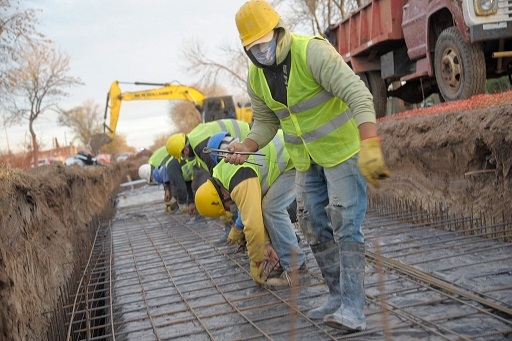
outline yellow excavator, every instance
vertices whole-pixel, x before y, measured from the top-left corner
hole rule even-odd
[[[232,96],[207,97],[200,91],[192,87],[179,84],[169,83],[152,83],[134,82],[133,85],[158,86],[158,88],[140,91],[130,92],[122,92],[119,86],[120,82],[114,81],[111,85],[110,89],[107,95],[107,101],[105,109],[105,132],[112,139],[116,130],[122,101],[147,100],[184,100],[192,102],[200,113],[202,117],[203,123],[225,118],[234,118],[252,123],[252,110],[250,104],[246,105],[239,104],[236,107]],[[110,118],[108,126],[107,124],[107,116],[110,108]]]

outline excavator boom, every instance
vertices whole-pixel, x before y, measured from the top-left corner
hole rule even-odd
[[[158,88],[140,91],[128,92],[121,92],[118,81],[114,81],[111,85],[107,98],[107,104],[105,110],[105,123],[107,117],[108,110],[110,107],[110,121],[108,126],[105,124],[105,128],[108,129],[108,134],[112,139],[116,130],[122,101],[145,100],[172,100],[172,99],[192,101],[198,110],[203,106],[205,95],[198,90],[192,87],[177,84],[163,83],[149,83],[135,82],[134,85],[156,85],[161,86]]]
[[[243,107],[235,108],[233,100],[231,96],[212,97],[208,98],[200,91],[192,87],[179,84],[167,83],[152,83],[134,82],[133,85],[158,86],[157,88],[147,90],[128,92],[122,92],[118,81],[114,81],[111,86],[107,96],[104,119],[105,121],[105,132],[112,140],[116,131],[122,101],[147,100],[185,100],[193,103],[202,116],[204,121],[214,120],[221,118],[231,117],[251,122],[252,118],[252,111],[250,107]],[[110,108],[110,114],[109,125],[106,124],[109,110]]]

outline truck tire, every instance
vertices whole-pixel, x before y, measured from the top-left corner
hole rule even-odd
[[[459,31],[456,27],[450,27],[442,31],[437,40],[435,50],[434,66],[436,81],[439,89],[440,95],[444,100],[449,101],[465,99],[477,94],[485,93],[486,71],[484,54],[479,44],[469,44],[464,41]]]
[[[358,74],[361,79],[365,84],[368,89],[369,89],[373,96],[373,100],[376,113],[376,117],[379,118],[386,116],[387,108],[387,91],[385,81],[381,78],[380,71],[369,71],[367,72]]]

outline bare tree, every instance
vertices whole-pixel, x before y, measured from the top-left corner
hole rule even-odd
[[[281,1],[277,8],[281,14],[284,22],[290,30],[306,34],[323,35],[328,26],[339,21],[344,17],[346,1],[341,0],[337,1],[331,0],[294,0],[292,1]]]
[[[56,50],[52,43],[35,45],[30,44],[21,48],[19,64],[6,72],[6,83],[10,93],[8,110],[12,118],[18,121],[27,119],[32,140],[33,156],[37,164],[39,147],[36,133],[34,129],[34,122],[40,116],[50,111],[59,112],[58,102],[68,95],[66,88],[83,84],[80,79],[68,75],[70,64],[69,56]]]
[[[21,9],[19,1],[5,0],[0,0],[0,104],[6,94],[5,87],[5,75],[6,71],[16,65],[20,57],[20,53],[21,47],[29,43],[38,43],[36,41],[45,37],[36,31],[35,25],[38,24],[37,15],[38,10],[30,9]]]
[[[220,86],[224,88],[237,89],[241,92],[246,92],[246,73],[249,65],[249,61],[246,55],[240,47],[234,48],[227,46],[220,47],[220,53],[224,58],[224,60],[217,60],[209,56],[209,52],[204,50],[198,41],[192,41],[182,49],[182,58],[187,61],[186,70],[192,73],[203,75],[199,81],[204,87],[214,88]]]
[[[100,150],[103,153],[110,154],[113,156],[119,155],[120,153],[129,151],[134,153],[135,149],[136,148],[129,146],[128,146],[125,135],[118,133],[115,134],[111,142],[102,146]]]
[[[161,133],[163,134],[159,134],[154,137],[153,143],[149,148],[149,150],[154,151],[155,151],[159,148],[166,145],[167,139],[168,139],[170,135],[169,134]]]
[[[101,133],[103,125],[103,116],[100,109],[99,104],[95,103],[93,99],[89,99],[84,101],[82,105],[68,110],[63,110],[59,112],[57,123],[61,126],[70,128],[74,134],[74,138],[79,140],[84,145],[89,144],[93,135],[99,133]]]
[[[181,101],[170,104],[170,116],[174,123],[178,132],[182,132],[187,133],[191,131],[195,126],[201,122],[201,114],[194,105],[190,102]]]

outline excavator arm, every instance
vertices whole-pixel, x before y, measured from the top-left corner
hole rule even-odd
[[[107,101],[105,109],[105,114],[104,118],[105,122],[105,133],[109,135],[112,139],[115,133],[122,101],[147,100],[174,100],[172,99],[184,100],[192,102],[200,112],[205,99],[205,95],[195,88],[178,84],[164,83],[148,83],[136,82],[132,84],[138,85],[161,86],[157,88],[142,91],[128,92],[121,92],[118,81],[114,81],[111,86],[107,96]],[[107,125],[107,115],[110,107],[110,116],[109,125]]]

